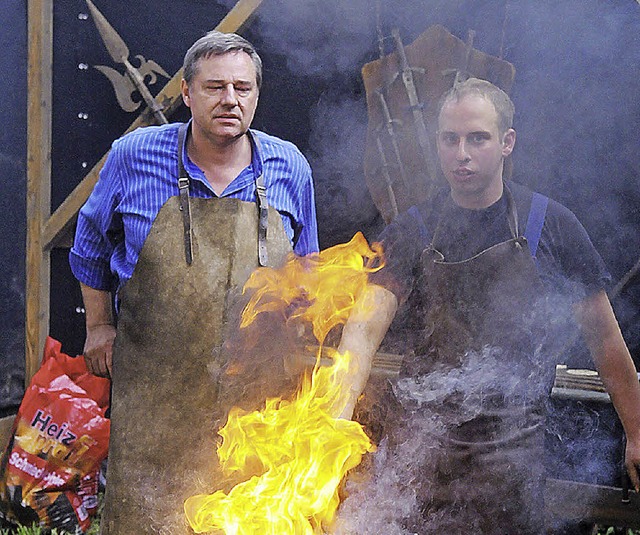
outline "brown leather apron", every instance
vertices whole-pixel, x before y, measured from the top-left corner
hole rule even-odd
[[[540,533],[543,525],[542,488],[543,405],[547,369],[536,349],[541,339],[539,303],[542,299],[541,284],[525,238],[519,234],[514,200],[505,185],[512,238],[463,261],[449,263],[436,248],[447,237],[435,232],[431,246],[424,251],[421,259],[423,272],[418,291],[424,306],[422,347],[404,362],[400,377],[435,381],[447,393],[428,409],[431,418],[443,422],[442,434],[432,439],[440,444],[437,474],[424,472],[422,488],[418,490],[424,505],[423,515],[410,526],[419,533],[467,532],[499,535]],[[405,413],[422,409],[405,405]]]
[[[210,479],[216,462],[214,416],[217,399],[217,375],[224,363],[220,351],[232,301],[258,263],[258,210],[255,204],[227,198],[189,199],[189,245],[179,197],[171,197],[162,207],[145,242],[133,275],[121,291],[117,333],[113,356],[112,424],[108,466],[106,502],[101,527],[102,534],[134,535],[148,533],[174,535],[192,533],[184,518],[183,503],[187,497],[200,492],[211,492]],[[271,266],[282,265],[291,248],[278,212],[269,206],[266,250]],[[185,258],[186,248],[190,248],[191,258]]]

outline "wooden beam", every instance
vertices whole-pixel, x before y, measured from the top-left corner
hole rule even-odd
[[[262,2],[262,0],[239,0],[236,4],[222,20],[215,29],[225,33],[230,33],[238,31],[250,18]]]
[[[86,201],[96,182],[106,159],[107,153],[102,158],[88,173],[46,222],[43,233],[43,243],[45,250],[49,250],[59,245],[68,238],[76,216],[79,210]],[[227,33],[236,32],[244,25],[262,2],[262,0],[239,0],[236,4],[214,29]],[[180,89],[182,74],[181,68],[162,89],[155,99],[162,105],[165,116],[169,116],[182,104]],[[125,132],[129,132],[139,127],[154,124],[153,114],[147,109],[131,124]]]
[[[27,386],[38,368],[49,326],[50,259],[43,249],[42,230],[51,210],[51,129],[53,22],[53,0],[28,0],[28,51],[27,148],[27,201],[26,206],[27,228],[26,261],[26,352],[25,381]]]

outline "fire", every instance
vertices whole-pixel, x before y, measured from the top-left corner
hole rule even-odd
[[[289,309],[291,316],[311,323],[314,335],[320,345],[312,373],[303,376],[300,387],[293,399],[269,398],[261,411],[247,412],[235,407],[230,411],[226,425],[218,432],[222,438],[217,453],[223,474],[240,476],[245,480],[226,494],[222,491],[190,497],[184,504],[185,513],[193,531],[200,533],[217,530],[226,534],[295,535],[320,534],[330,527],[339,504],[338,488],[346,473],[359,464],[364,454],[376,449],[358,422],[338,418],[345,406],[347,393],[341,388],[342,379],[349,368],[350,354],[324,351],[321,347],[328,333],[336,326],[345,322],[357,297],[367,285],[368,273],[381,267],[382,253],[369,245],[360,232],[349,242],[327,249],[310,258],[292,257],[282,269],[261,268],[252,274],[244,289],[254,291],[243,313],[241,326],[247,326],[262,312]],[[331,356],[331,366],[320,366],[320,354]]]

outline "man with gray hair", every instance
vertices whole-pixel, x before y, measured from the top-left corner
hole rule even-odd
[[[293,144],[250,128],[257,107],[262,77],[262,61],[251,44],[238,35],[213,31],[196,41],[186,54],[180,93],[191,114],[191,121],[138,129],[115,141],[93,192],[79,214],[75,241],[69,257],[72,271],[80,283],[86,312],[85,358],[90,372],[113,378],[112,427],[102,534],[187,533],[181,506],[214,459],[215,441],[214,414],[217,401],[217,377],[224,366],[222,346],[232,300],[255,267],[282,264],[291,250],[301,256],[319,251],[313,184],[309,163]]]
[[[626,465],[635,489],[639,488],[640,438],[640,387],[634,365],[605,292],[610,276],[583,227],[566,207],[503,177],[504,161],[513,151],[517,134],[512,127],[514,105],[505,93],[485,80],[469,79],[454,86],[441,100],[438,121],[437,146],[440,165],[449,186],[438,195],[398,216],[380,235],[386,264],[372,276],[344,329],[339,351],[355,355],[345,382],[352,398],[343,415],[349,417],[368,379],[372,358],[400,308],[405,355],[398,380],[384,402],[390,407],[384,429],[393,455],[401,455],[397,462],[410,464],[412,459],[402,457],[402,450],[422,459],[408,490],[416,493],[419,503],[404,525],[413,533],[542,534],[545,530],[542,491],[544,478],[543,449],[545,405],[552,386],[556,352],[563,339],[559,311],[572,312],[580,325],[594,361],[620,417],[627,437]],[[417,438],[421,446],[403,447]]]

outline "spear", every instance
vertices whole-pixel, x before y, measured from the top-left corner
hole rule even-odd
[[[163,112],[161,107],[154,98],[144,83],[144,79],[138,70],[129,61],[130,52],[125,42],[102,14],[90,0],[86,0],[93,19],[97,29],[101,36],[107,50],[114,62],[123,64],[129,77],[143,98],[159,124],[167,124],[168,121]]]

